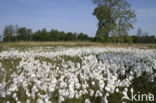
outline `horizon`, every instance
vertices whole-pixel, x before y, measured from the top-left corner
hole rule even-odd
[[[51,1],[49,0],[7,0],[3,1],[0,1],[0,10],[1,14],[0,19],[1,23],[0,24],[0,33],[2,36],[5,25],[14,25],[18,24],[19,27],[23,27],[30,28],[34,31],[45,28],[48,30],[55,29],[66,32],[75,32],[79,33],[82,32],[92,37],[95,36],[97,28],[97,24],[98,22],[95,16],[92,15],[93,11],[96,6],[96,5],[92,3],[92,0],[70,0],[66,1],[64,0],[60,1],[56,0]],[[135,35],[137,31],[138,28],[141,27],[143,31],[147,32],[151,35],[155,35],[156,37],[156,29],[155,31],[156,23],[155,25],[156,17],[156,9],[155,4],[156,6],[156,1],[154,0],[150,0],[150,2],[146,0],[140,0],[134,1],[128,0],[131,4],[131,8],[136,11],[137,17],[137,21],[134,25],[134,29],[129,32],[130,35]]]

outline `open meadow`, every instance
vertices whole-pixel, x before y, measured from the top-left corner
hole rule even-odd
[[[9,43],[0,43],[0,103],[156,103],[156,44],[130,44],[132,45],[124,44],[117,45],[115,44],[108,44],[89,42],[17,42]]]

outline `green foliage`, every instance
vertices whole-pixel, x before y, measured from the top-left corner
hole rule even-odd
[[[105,3],[99,3],[102,1],[98,0],[100,1],[95,1],[93,2],[98,3],[98,5],[94,10],[93,15],[95,15],[99,22],[98,23],[98,29],[96,34],[96,38],[100,40],[101,41],[108,41],[109,36],[112,31],[114,28],[116,24],[115,25],[115,20],[113,16],[113,10],[111,8],[112,2],[110,1],[105,1]]]
[[[14,33],[14,29],[12,25],[6,25],[3,33],[4,37],[8,38],[7,39],[7,41],[11,41],[10,38],[11,40],[11,35],[12,37]]]
[[[48,31],[45,29],[47,28],[45,28],[41,30],[39,30],[33,33],[31,29],[27,29],[26,27],[22,27],[17,29],[14,28],[18,28],[15,26],[6,26],[6,28],[4,30],[4,36],[3,41],[7,42],[10,41],[90,41],[94,38],[89,37],[87,34],[81,33],[74,33],[70,32],[66,33],[62,31],[61,32],[57,30],[51,29],[53,30]],[[15,35],[12,34],[15,32]],[[13,29],[11,29],[12,27]]]
[[[153,35],[149,36],[149,35],[138,36],[134,35],[132,37],[134,43],[156,43],[156,37]]]
[[[98,5],[94,10],[93,16],[94,14],[97,18],[99,22],[98,24],[98,28],[96,36],[100,41],[108,41],[109,37],[111,37],[111,36],[115,39],[116,37],[116,40],[113,40],[119,43],[123,43],[124,41],[123,37],[128,34],[128,32],[133,26],[132,24],[136,21],[135,16],[136,18],[136,15],[134,11],[129,8],[131,7],[130,4],[125,0],[93,0],[94,3]]]
[[[23,28],[19,28],[17,32],[18,32],[18,35],[23,36],[27,35],[27,31],[25,27],[21,27]]]

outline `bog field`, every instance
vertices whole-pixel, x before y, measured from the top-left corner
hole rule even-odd
[[[66,42],[54,43],[46,43],[42,42],[38,43],[20,42],[22,43],[0,43],[0,103],[156,103],[156,52],[155,45],[133,45],[129,46],[126,44],[121,45],[96,43],[70,43]]]

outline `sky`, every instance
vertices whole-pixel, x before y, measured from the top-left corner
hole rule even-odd
[[[95,36],[98,22],[95,16],[92,15],[93,11],[96,6],[96,5],[92,3],[92,0],[0,0],[0,34],[3,34],[3,32],[5,25],[10,25],[10,24],[14,25],[18,24],[19,27],[25,27],[30,28],[34,31],[39,30],[37,29],[47,28],[47,30],[56,29],[61,31],[70,32],[75,32],[79,33],[82,32],[87,34],[90,36]],[[131,3],[132,7],[131,8],[136,11],[137,17],[137,21],[134,25],[134,29],[130,30],[130,34],[136,34],[138,28],[141,27],[143,31],[145,31],[152,35],[156,35],[156,0],[127,0]]]

